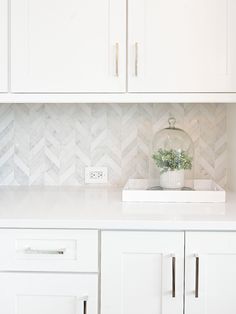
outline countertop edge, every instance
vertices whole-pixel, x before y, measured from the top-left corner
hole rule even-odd
[[[0,222],[0,229],[76,229],[99,230],[115,230],[120,231],[124,230],[151,231],[236,231],[236,222],[232,221],[233,222],[225,221],[226,222],[218,221],[201,221],[197,222],[189,221],[182,222],[160,221],[161,222],[153,221],[144,221],[146,220],[138,221],[101,221],[98,220],[94,221],[88,220],[75,221],[65,220],[61,221],[45,220],[36,219],[38,220],[29,220],[21,219],[17,220],[7,219],[2,219]]]

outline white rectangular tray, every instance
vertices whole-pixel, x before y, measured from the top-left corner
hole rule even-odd
[[[193,185],[194,190],[154,190],[147,190],[150,188],[159,185],[157,181],[153,180],[143,179],[129,179],[122,192],[122,201],[127,202],[160,202],[164,203],[168,202],[173,203],[224,203],[226,199],[226,193],[224,189],[223,189],[212,180],[200,180],[186,181],[186,187]]]

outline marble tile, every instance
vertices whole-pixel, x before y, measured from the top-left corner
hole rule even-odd
[[[152,138],[156,132],[167,125],[167,121],[170,115],[174,115],[177,120],[177,125],[187,131],[193,139],[195,150],[195,156],[194,169],[196,178],[212,178],[222,185],[226,186],[227,176],[226,170],[227,162],[226,106],[222,104],[0,104],[0,185],[84,185],[84,166],[108,166],[109,183],[113,185],[123,185],[129,177],[144,178],[155,173],[150,157],[152,153]]]

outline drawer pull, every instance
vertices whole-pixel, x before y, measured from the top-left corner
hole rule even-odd
[[[135,45],[135,77],[138,77],[138,70],[139,56],[139,49],[138,42],[136,42]]]
[[[52,250],[43,250],[28,248],[27,247],[24,251],[25,254],[30,254],[47,255],[61,255],[65,254],[66,249]]]
[[[87,314],[87,300],[84,300],[83,303],[83,314]]]
[[[116,62],[115,69],[116,67],[115,73],[116,71],[116,77],[119,77],[119,43],[116,43],[115,48],[116,46]]]
[[[195,258],[195,298],[199,298],[199,268],[200,260],[198,255],[196,253]]]
[[[172,255],[172,298],[175,298],[176,296],[176,259],[175,255]]]
[[[76,313],[79,314],[87,314],[88,310],[88,298],[86,295],[85,297],[77,298],[77,309]]]

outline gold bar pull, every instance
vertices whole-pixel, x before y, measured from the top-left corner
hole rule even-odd
[[[119,77],[119,43],[116,43],[115,47],[116,53],[115,69],[115,73],[116,77]]]
[[[139,51],[138,42],[136,42],[135,45],[135,76],[138,77],[138,67],[139,55]]]
[[[199,257],[196,253],[195,258],[195,298],[199,298],[199,275],[200,261]]]

